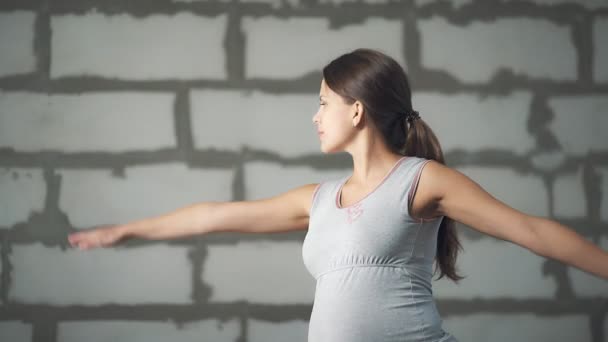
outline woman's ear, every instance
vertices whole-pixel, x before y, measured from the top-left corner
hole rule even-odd
[[[361,102],[357,100],[353,105],[354,110],[353,115],[353,127],[356,127],[363,119],[363,118],[365,111],[363,104]]]

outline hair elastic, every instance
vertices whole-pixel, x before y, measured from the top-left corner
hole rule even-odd
[[[413,110],[408,113],[406,113],[405,117],[408,122],[411,123],[415,120],[420,119],[419,111]]]

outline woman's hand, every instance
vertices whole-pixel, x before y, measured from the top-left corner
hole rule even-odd
[[[68,240],[72,247],[75,247],[84,250],[100,247],[109,247],[115,244],[125,237],[124,231],[119,225],[103,225],[87,230],[74,233],[68,235]]]

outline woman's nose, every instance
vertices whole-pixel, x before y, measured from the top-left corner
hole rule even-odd
[[[318,111],[313,115],[312,120],[313,123],[318,123],[319,111]]]

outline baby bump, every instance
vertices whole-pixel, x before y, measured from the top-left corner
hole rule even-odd
[[[416,293],[401,267],[385,266],[355,266],[336,269],[322,274],[318,277],[314,304],[309,327],[310,341],[431,341],[442,335],[440,319],[431,296],[427,294]]]

